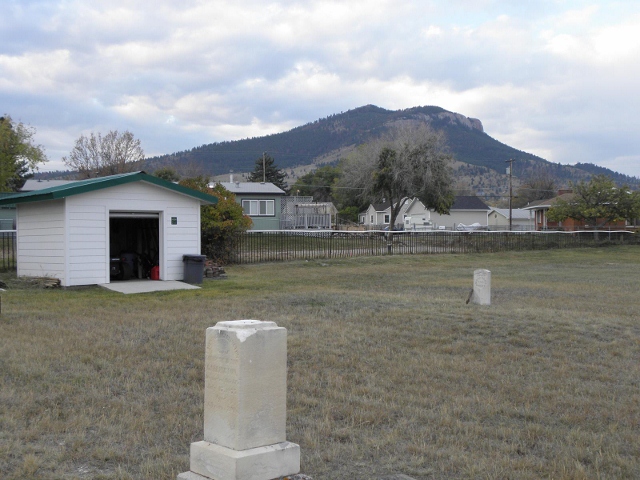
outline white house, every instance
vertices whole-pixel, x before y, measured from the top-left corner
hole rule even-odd
[[[396,220],[396,229],[415,230],[444,229],[454,230],[461,225],[479,224],[483,227],[487,227],[489,207],[476,196],[456,196],[448,215],[442,215],[432,210],[427,209],[422,202],[415,198],[405,202]],[[383,228],[388,227],[390,219],[390,203],[376,205],[371,204],[366,212],[360,213],[360,223],[370,228]]]
[[[461,225],[468,225],[479,224],[483,227],[487,227],[488,223],[488,213],[490,209],[481,199],[475,196],[456,196],[453,204],[448,215],[442,215],[432,211],[431,214],[431,220],[435,228],[451,229],[456,230]]]
[[[184,276],[183,255],[200,254],[200,205],[217,203],[215,197],[139,172],[129,173],[73,182],[44,189],[21,193],[0,199],[0,205],[11,203],[17,206],[17,276],[44,276],[58,278],[63,286],[102,284],[111,282],[112,258],[121,258],[126,255],[143,258],[159,267],[159,280],[182,280]]]
[[[511,224],[512,230],[535,230],[534,216],[531,214],[530,210],[522,209],[512,209],[511,214]],[[509,230],[509,208],[492,208],[489,212],[488,218],[489,220],[488,225],[491,230]]]
[[[403,215],[404,226],[404,230],[411,231],[425,231],[433,229],[433,223],[431,220],[431,211],[425,207],[419,199],[415,198],[410,201]]]
[[[371,204],[366,211],[359,214],[359,223],[370,229],[384,229],[389,227],[391,212],[391,206],[389,202],[384,202],[379,204]],[[399,229],[403,228],[403,221],[406,210],[410,206],[410,201],[408,198],[402,206],[395,222],[395,228]]]

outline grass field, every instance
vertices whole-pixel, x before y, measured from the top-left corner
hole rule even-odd
[[[303,473],[319,479],[373,479],[399,472],[417,479],[581,479],[640,478],[640,246],[492,254],[400,256],[237,266],[227,269],[228,280],[206,280],[202,289],[126,296],[94,287],[48,290],[2,273],[9,290],[1,293],[0,338],[0,479],[170,479],[189,468],[188,444],[202,439],[205,329],[222,320],[249,319],[271,320],[288,329],[289,378],[287,439],[301,446]],[[492,271],[493,295],[492,306],[465,305],[476,267]]]

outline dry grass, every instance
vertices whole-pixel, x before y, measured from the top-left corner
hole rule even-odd
[[[229,280],[205,282],[203,290],[126,296],[96,288],[47,290],[3,277],[11,289],[3,294],[0,321],[0,477],[10,479],[38,478],[169,479],[188,469],[188,443],[202,439],[204,330],[218,321],[249,318],[275,321],[289,330],[288,440],[301,444],[303,471],[317,480],[340,478],[368,479],[401,472],[415,478],[563,479],[640,478],[640,248],[615,248],[475,255],[412,256],[228,267]],[[487,308],[465,304],[475,267],[492,270],[493,304]]]

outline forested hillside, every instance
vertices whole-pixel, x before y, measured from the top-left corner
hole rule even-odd
[[[640,185],[640,179],[626,176],[592,164],[581,164],[569,166],[552,163],[534,155],[515,149],[496,140],[484,132],[481,121],[448,111],[436,106],[425,106],[395,111],[391,111],[372,105],[362,107],[326,117],[282,133],[235,141],[218,142],[195,147],[189,150],[147,159],[144,169],[150,171],[169,166],[186,175],[196,170],[201,174],[212,175],[228,174],[231,170],[238,172],[252,171],[256,160],[265,152],[274,158],[279,168],[287,170],[316,163],[329,163],[337,161],[355,147],[382,133],[388,128],[400,122],[427,121],[433,128],[444,132],[451,152],[458,161],[477,167],[485,167],[500,175],[505,174],[506,160],[515,159],[514,176],[523,178],[543,169],[562,183],[585,179],[595,174],[603,173],[614,178],[619,184],[626,183],[636,187]]]

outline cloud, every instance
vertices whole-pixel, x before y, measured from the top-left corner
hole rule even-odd
[[[88,131],[131,129],[142,141],[149,154],[169,153],[216,141],[244,138],[282,131],[328,115],[367,104],[396,109],[432,104],[483,120],[487,133],[510,145],[562,163],[581,161],[617,165],[640,176],[640,166],[629,166],[640,150],[634,116],[640,106],[636,91],[640,78],[640,36],[640,6],[634,4],[576,0],[567,9],[563,2],[546,2],[545,7],[520,1],[460,0],[342,2],[322,0],[298,1],[219,0],[214,2],[153,0],[130,1],[26,0],[9,3],[0,22],[0,99],[7,113],[35,126],[38,138],[54,162],[70,150],[76,137]]]

